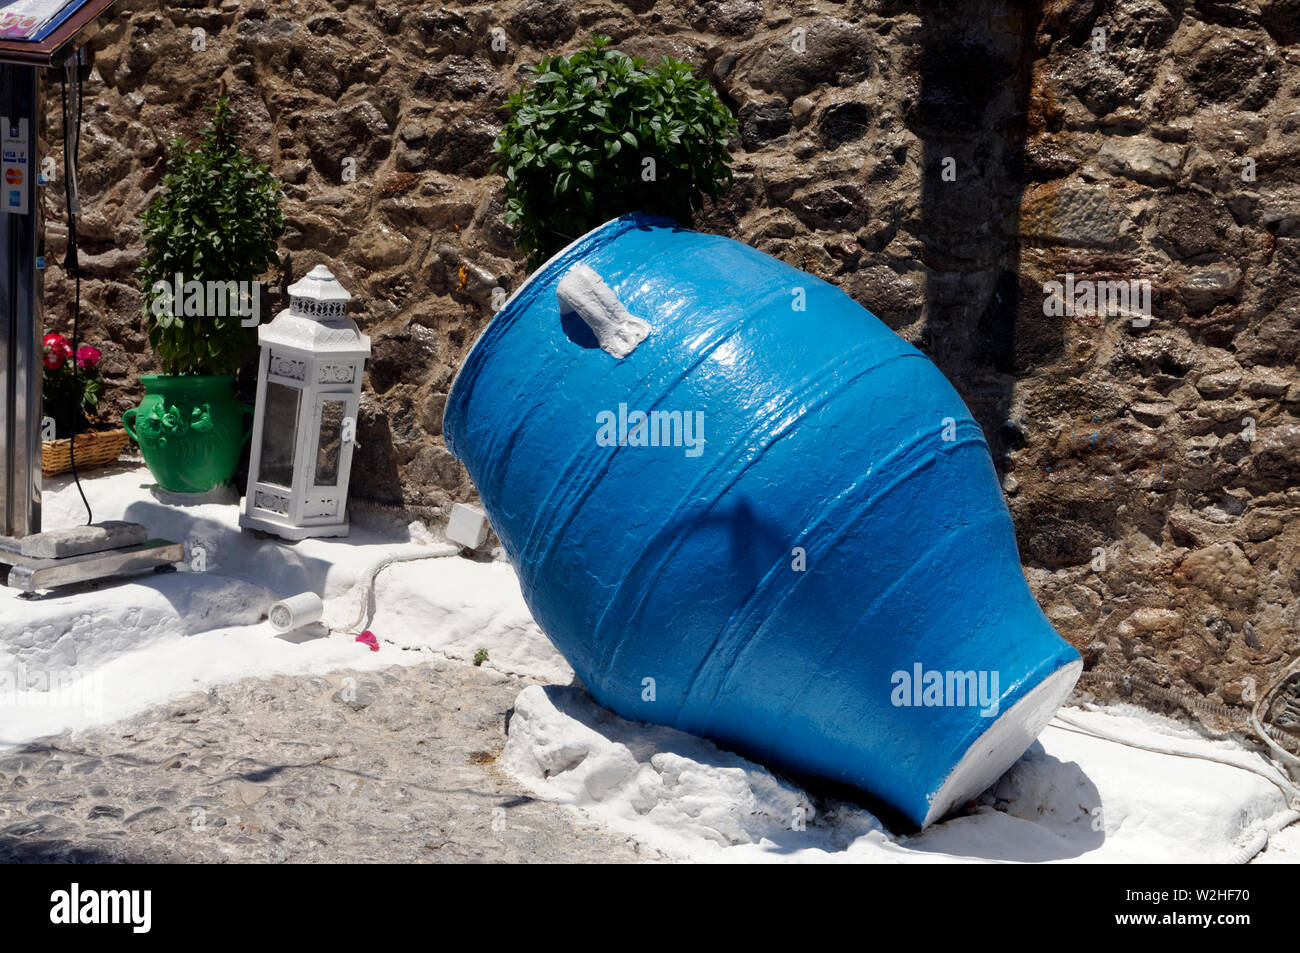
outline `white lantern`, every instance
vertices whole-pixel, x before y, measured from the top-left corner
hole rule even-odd
[[[347,535],[349,529],[346,504],[364,365],[370,353],[370,341],[346,313],[351,296],[322,264],[289,288],[290,307],[259,328],[260,365],[247,490],[240,517],[240,527],[260,529],[288,539]]]

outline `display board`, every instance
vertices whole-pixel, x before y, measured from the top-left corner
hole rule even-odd
[[[0,4],[0,39],[37,42],[46,38],[73,13],[84,4],[85,0],[9,0]]]
[[[61,64],[75,47],[84,43],[88,30],[103,13],[113,6],[116,0],[0,0],[0,61],[26,65],[53,66]]]

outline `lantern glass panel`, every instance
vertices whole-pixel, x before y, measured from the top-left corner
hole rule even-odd
[[[274,382],[268,382],[266,386],[260,464],[259,481],[292,489],[296,447],[297,424],[301,395],[298,389]]]
[[[320,433],[317,454],[314,486],[333,487],[338,485],[338,481],[342,442],[343,421],[346,415],[346,402],[342,400],[325,400],[322,404],[320,419]]]

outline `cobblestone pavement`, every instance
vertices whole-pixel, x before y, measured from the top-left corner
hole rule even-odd
[[[496,767],[509,710],[523,682],[497,673],[448,660],[414,666],[316,677],[290,676],[250,679],[201,692],[104,728],[57,736],[0,753],[0,862],[628,862],[661,859],[658,854],[552,804],[534,799]]]

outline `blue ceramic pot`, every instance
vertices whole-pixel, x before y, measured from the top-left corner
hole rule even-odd
[[[1024,579],[1010,520],[981,429],[943,375],[928,359],[837,288],[736,241],[686,230],[664,219],[631,214],[594,229],[539,269],[494,318],[460,369],[444,411],[445,442],[466,466],[519,577],[533,615],[598,701],[625,717],[693,731],[775,767],[862,787],[922,826],[995,781],[1026,749],[1073,686],[1082,663],[1044,617]],[[646,333],[621,359],[574,313],[562,313],[556,286],[589,267]]]

